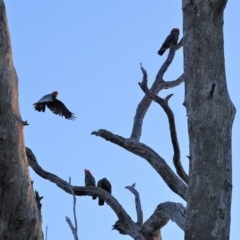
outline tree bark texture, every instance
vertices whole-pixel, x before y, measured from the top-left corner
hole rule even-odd
[[[38,210],[29,176],[28,165],[25,150],[25,146],[23,136],[23,125],[20,114],[18,102],[18,79],[13,65],[10,38],[7,21],[4,2],[0,0],[0,79],[0,183],[0,239],[11,240],[19,239],[20,240],[38,240],[43,239],[41,227],[41,216]]]
[[[223,29],[223,13],[228,0],[212,0],[208,1],[196,0],[192,1],[188,0],[183,0],[184,44],[185,105],[187,111],[190,148],[190,159],[188,197],[186,216],[185,235],[185,240],[203,240],[210,239],[225,240],[229,239],[232,186],[232,151],[231,147],[232,133],[232,125],[235,114],[235,108],[231,101],[228,92],[225,71],[224,52]]]

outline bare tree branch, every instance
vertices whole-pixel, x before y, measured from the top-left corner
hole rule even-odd
[[[28,126],[30,124],[26,121],[28,120],[24,121],[22,121],[23,126]]]
[[[156,102],[162,107],[166,114],[168,118],[170,131],[171,139],[174,151],[173,162],[176,169],[177,173],[185,182],[186,183],[188,183],[188,178],[189,178],[184,169],[181,163],[180,149],[178,141],[176,128],[174,114],[168,104],[169,99],[174,95],[172,94],[168,95],[165,99],[161,98],[149,90],[148,86],[147,85],[148,78],[146,70],[144,69],[142,65],[141,64],[141,68],[143,75],[143,79],[141,83],[139,83],[139,84],[141,88],[147,96]]]
[[[171,47],[169,51],[167,59],[165,61],[158,72],[156,77],[155,81],[158,80],[163,81],[163,76],[169,67],[173,60],[175,56],[175,52],[180,49],[183,45],[183,37],[179,42],[179,43]]]
[[[143,158],[148,161],[149,164],[155,169],[172,191],[181,196],[186,202],[187,198],[187,187],[185,183],[177,176],[167,164],[165,160],[161,157],[152,149],[144,144],[137,141],[133,139],[126,139],[118,135],[115,135],[107,130],[101,129],[100,130],[92,132],[93,135],[99,136],[110,142],[114,143],[119,146]]]
[[[75,229],[70,219],[66,216],[65,219],[66,217],[66,222],[67,222],[73,234],[75,240],[78,240],[78,236],[74,234],[77,234],[75,233]]]
[[[137,222],[136,224],[140,227],[142,227],[143,223],[143,214],[141,204],[139,193],[134,187],[135,186],[126,186],[125,188],[127,189],[134,194],[135,198],[135,203],[137,215]]]
[[[168,56],[166,60],[163,64],[158,72],[154,82],[151,88],[151,91],[156,94],[161,90],[163,89],[167,89],[173,87],[174,87],[180,84],[184,81],[184,75],[182,74],[178,79],[174,81],[170,81],[166,82],[163,80],[163,76],[172,62],[173,59],[175,55],[175,51],[182,47],[183,42],[182,38],[179,43],[171,48],[170,48]],[[132,128],[131,138],[135,139],[136,140],[140,140],[141,133],[142,127],[143,119],[152,101],[149,97],[145,95],[139,104],[137,108],[136,113],[134,119],[133,130]]]
[[[135,239],[141,240],[145,240],[144,239],[140,232],[139,234],[140,229],[138,225],[137,224],[133,222],[131,218],[116,199],[110,194],[106,191],[100,188],[96,187],[88,187],[72,186],[73,193],[77,196],[94,196],[102,198],[112,209],[114,211],[118,218],[124,225],[125,230],[128,235]],[[28,161],[28,164],[35,172],[36,173],[43,178],[48,180],[54,183],[60,188],[66,192],[70,194],[71,194],[71,192],[69,188],[69,184],[67,182],[55,175],[42,169],[39,165],[35,156],[31,150],[32,149],[30,149],[26,147],[26,153]]]
[[[158,205],[156,209],[152,215],[144,224],[142,229],[142,233],[146,239],[161,239],[160,229],[165,226],[170,219],[176,223],[182,230],[184,230],[185,222],[185,207],[180,203],[169,202],[165,202]]]
[[[71,193],[73,197],[73,212],[74,216],[75,228],[73,225],[70,219],[70,217],[69,219],[66,215],[66,220],[73,234],[75,240],[78,240],[78,235],[77,233],[78,229],[77,225],[76,210],[76,197],[73,191],[71,184],[71,179],[69,176],[69,188]]]
[[[48,227],[48,224],[45,229],[46,229],[45,234],[46,235],[45,240],[47,240]]]

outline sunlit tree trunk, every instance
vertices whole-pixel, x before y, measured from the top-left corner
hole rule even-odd
[[[228,93],[225,70],[223,28],[223,14],[227,0],[215,0],[207,1],[197,0],[191,1],[187,0],[183,0],[184,44],[184,62],[185,84],[185,104],[187,112],[190,149],[190,167],[187,208],[186,212],[185,235],[185,240],[202,240],[211,239],[224,240],[229,239],[230,231],[230,218],[232,187],[232,151],[231,147],[232,133],[232,125],[235,114],[235,110]]]
[[[20,114],[18,102],[18,79],[13,65],[10,38],[4,3],[0,0],[0,200],[0,239],[38,240],[42,239],[41,220],[41,216],[38,210],[35,199],[29,176],[28,165],[26,157],[23,135],[23,125]]]

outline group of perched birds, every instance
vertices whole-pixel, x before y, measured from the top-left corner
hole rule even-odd
[[[45,112],[46,106],[55,114],[59,115],[60,116],[64,116],[66,119],[73,120],[76,118],[74,114],[70,111],[68,109],[61,101],[57,99],[58,93],[59,92],[55,91],[50,94],[48,94],[44,96],[37,102],[33,104],[36,111],[43,112]],[[158,52],[158,54],[162,56],[167,49],[176,44],[177,44],[180,32],[178,28],[173,28],[170,33],[165,40],[162,45]]]
[[[111,183],[106,179],[108,178],[101,178],[97,183],[97,187],[101,188],[110,193],[111,195],[112,190]],[[92,186],[96,187],[96,183],[95,179],[92,175],[90,171],[86,169],[84,169],[85,177],[85,186],[90,187],[88,186]],[[104,204],[104,200],[100,198],[99,199],[99,203],[98,201],[99,206],[105,205]],[[95,200],[96,198],[96,196],[92,196],[92,199]]]

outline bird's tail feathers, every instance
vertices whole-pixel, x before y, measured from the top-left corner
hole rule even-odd
[[[104,200],[99,198],[99,203],[98,201],[99,206],[105,205],[104,204]]]
[[[166,50],[167,49],[163,49],[161,48],[158,52],[158,54],[162,56]]]

